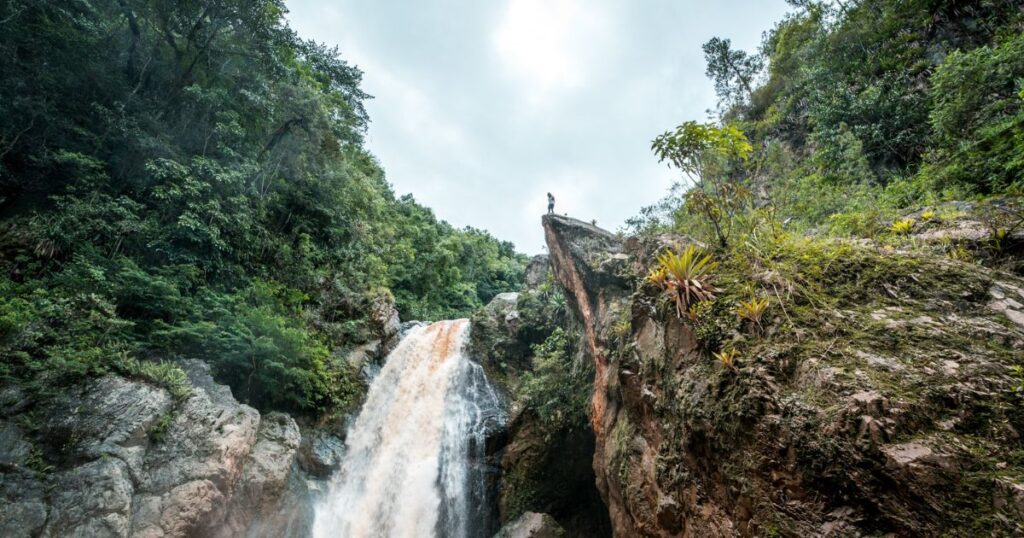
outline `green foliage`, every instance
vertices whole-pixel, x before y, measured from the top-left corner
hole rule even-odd
[[[174,419],[174,415],[170,413],[167,413],[160,416],[150,429],[148,436],[151,442],[156,443],[162,443],[168,430]]]
[[[367,123],[360,71],[344,61],[335,50],[300,38],[287,25],[281,0],[165,2],[147,0],[74,2],[16,0],[0,5],[0,209],[0,267],[9,278],[0,307],[4,351],[14,358],[0,366],[0,374],[54,390],[83,376],[116,371],[173,386],[177,383],[152,357],[197,356],[214,364],[215,375],[256,406],[316,412],[350,401],[356,388],[350,374],[329,360],[330,351],[370,339],[366,313],[382,290],[389,290],[405,319],[465,316],[498,293],[519,287],[526,261],[512,246],[476,229],[454,229],[409,197],[395,197],[378,163],[361,145]]]
[[[716,360],[725,367],[733,371],[737,371],[736,360],[738,353],[735,349],[730,349],[719,352],[714,352],[713,355]]]
[[[693,188],[686,192],[684,207],[689,214],[698,216],[711,226],[715,239],[722,247],[726,247],[736,215],[744,209],[751,199],[750,191],[730,177],[734,166],[745,163],[753,149],[743,132],[731,125],[719,126],[689,121],[682,124],[673,132],[666,132],[653,139],[652,148],[661,163],[666,161],[680,170],[693,182]]]
[[[1024,366],[1020,365],[1014,365],[1010,370],[1010,374],[1014,381],[1014,390],[1018,393],[1024,394]]]
[[[657,257],[657,267],[652,270],[647,277],[648,281],[657,285],[672,299],[679,317],[684,317],[691,306],[699,302],[713,300],[720,290],[714,285],[714,270],[718,267],[718,263],[713,261],[710,255],[702,253],[693,245],[689,245],[680,255],[670,250]]]
[[[982,46],[968,52],[953,51],[932,77],[931,93],[934,105],[930,113],[934,144],[928,164],[921,173],[933,176],[932,180],[939,183],[951,182],[965,184],[983,193],[1000,192],[1013,185],[1021,185],[1024,174],[1024,57],[1024,35],[1019,32],[993,46]]]
[[[207,295],[200,298],[201,312],[195,317],[154,332],[153,340],[162,348],[188,356],[204,359],[212,365],[215,375],[234,387],[236,398],[259,407],[305,412],[351,405],[357,394],[354,372],[350,372],[344,364],[333,370],[328,365],[329,352],[325,344],[304,328],[296,305],[289,308],[287,300],[282,301],[282,295],[289,291],[278,285],[256,282],[252,287],[232,295]]]
[[[534,357],[532,370],[525,375],[518,393],[525,405],[536,411],[539,417],[550,430],[570,429],[586,423],[592,383],[591,379],[592,373],[585,364],[580,364],[572,359],[573,343],[577,338],[560,327],[555,329],[547,339],[533,347]]]
[[[658,158],[679,168],[695,182],[689,190],[679,189],[629,223],[636,228],[650,231],[666,228],[713,239],[725,248],[731,230],[747,235],[766,223],[775,234],[783,225],[790,230],[874,237],[885,233],[896,218],[922,206],[976,196],[1004,195],[1024,176],[1024,14],[1012,0],[974,0],[954,4],[923,0],[868,0],[840,3],[811,0],[791,3],[796,9],[767,33],[757,54],[732,49],[728,39],[714,38],[705,45],[708,73],[720,98],[721,126],[687,122],[674,132],[658,136],[653,147]],[[742,135],[747,149],[730,155],[723,139],[739,140]],[[752,201],[729,199],[729,193],[743,190],[752,193]],[[716,129],[739,130],[738,137],[712,137]]]
[[[730,40],[716,37],[703,44],[703,49],[707,65],[706,75],[714,81],[716,94],[719,99],[721,106],[726,106],[743,104],[753,94],[756,75],[763,69],[764,58],[760,55],[748,55],[745,51],[732,49]]]
[[[906,235],[910,233],[916,224],[915,220],[911,218],[905,218],[894,221],[890,227],[890,230],[897,235]]]
[[[716,168],[728,161],[746,160],[752,151],[752,147],[743,132],[732,125],[718,126],[688,121],[680,125],[673,131],[663,133],[652,141],[652,149],[661,162],[667,162],[681,171],[697,183],[707,180],[720,171]]]
[[[736,311],[738,317],[750,321],[755,324],[760,328],[763,316],[770,304],[769,298],[759,298],[755,296],[746,301],[740,302]]]
[[[149,382],[166,389],[177,399],[188,397],[190,386],[183,371],[171,363],[137,359],[130,354],[140,348],[135,336],[136,325],[119,317],[111,300],[97,293],[74,292],[66,295],[66,287],[30,287],[5,280],[0,283],[0,343],[0,353],[9,358],[0,368],[0,375],[7,378],[21,379],[35,392],[43,395],[61,391],[59,387],[76,382],[84,377],[114,373]],[[80,284],[102,280],[102,272],[79,261],[58,277]]]
[[[191,386],[184,371],[172,363],[160,361],[142,361],[129,357],[124,357],[117,365],[117,371],[123,375],[145,380],[167,389],[176,400],[183,400],[191,394]]]

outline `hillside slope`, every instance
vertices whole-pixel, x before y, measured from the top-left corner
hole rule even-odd
[[[555,275],[583,329],[580,345],[593,362],[596,373],[590,410],[596,445],[592,466],[616,536],[852,536],[894,533],[899,536],[1020,534],[1024,503],[1024,407],[1021,403],[1019,368],[1024,346],[1024,282],[1014,275],[940,257],[839,241],[783,241],[766,247],[759,258],[723,259],[715,281],[722,293],[693,319],[680,318],[655,286],[642,278],[663,248],[681,249],[692,240],[676,235],[622,239],[577,220],[546,215],[544,225]],[[735,304],[750,292],[771,297],[770,308],[758,327],[735,316]],[[727,348],[738,352],[730,365],[711,356]]]

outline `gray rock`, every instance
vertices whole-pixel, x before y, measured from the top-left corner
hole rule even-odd
[[[564,536],[564,531],[560,525],[549,515],[535,512],[525,512],[518,518],[512,522],[504,526],[493,538],[559,538]]]
[[[387,341],[398,333],[401,325],[399,315],[393,301],[390,297],[383,295],[374,300],[371,307],[369,316],[374,333],[383,341]]]
[[[17,427],[18,415],[0,421],[0,536],[86,537],[283,536],[307,536],[313,515],[308,507],[313,503],[307,476],[296,460],[302,436],[294,419],[282,413],[270,413],[263,417],[254,409],[236,401],[227,387],[214,383],[207,365],[199,361],[185,361],[181,364],[194,388],[186,399],[175,402],[164,389],[114,376],[95,379],[47,404],[38,415],[48,417],[31,438]],[[25,468],[34,454],[33,441],[51,458],[42,463],[56,467],[42,474]],[[163,429],[160,442],[154,442],[151,434],[158,425]],[[21,401],[15,396],[4,401]]]
[[[231,499],[226,522],[218,528],[218,536],[230,537],[247,535],[280,536],[281,533],[269,531],[277,526],[276,520],[281,512],[278,508],[288,487],[293,465],[301,439],[298,426],[292,418],[285,414],[272,412],[261,419],[256,443],[246,461],[239,487]]]
[[[0,532],[0,536],[7,538],[19,538],[39,535],[49,513],[49,505],[46,500],[46,492],[44,484],[31,472],[14,470],[9,472],[0,472]]]
[[[997,283],[990,291],[991,300],[987,306],[991,309],[1001,313],[1018,326],[1024,327],[1024,294],[1024,290],[1007,283]]]
[[[994,497],[994,507],[998,510],[1003,512],[1020,522],[1024,522],[1024,483],[1020,483],[1007,477],[995,478],[996,490],[996,494]]]
[[[329,432],[321,431],[313,431],[304,436],[298,452],[298,461],[303,470],[317,477],[326,478],[339,468],[344,452],[344,441],[339,437]]]
[[[77,440],[72,448],[74,457],[84,459],[94,459],[110,453],[121,454],[125,448],[148,444],[149,432],[160,418],[171,410],[172,399],[165,390],[143,383],[135,382],[116,376],[110,375],[89,383],[81,394],[69,396],[59,400],[44,413],[49,419],[44,428],[50,438]]]
[[[55,479],[51,513],[42,536],[81,538],[119,537],[129,536],[133,486],[126,463],[115,458],[107,457],[93,461],[59,474]]]
[[[532,257],[528,263],[525,271],[524,280],[524,287],[528,289],[533,289],[537,288],[547,281],[551,272],[550,260],[547,255],[541,254]]]
[[[385,351],[380,340],[375,340],[355,347],[346,354],[345,359],[350,368],[358,372],[361,380],[368,386],[379,371],[382,365],[383,355]]]
[[[31,403],[30,399],[26,396],[23,390],[16,385],[9,385],[4,387],[0,387],[0,416],[11,416],[21,412],[27,408]]]
[[[0,465],[24,465],[30,453],[32,446],[24,437],[19,427],[12,422],[4,420],[0,420]]]

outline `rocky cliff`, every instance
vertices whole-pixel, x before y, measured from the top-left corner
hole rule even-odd
[[[509,525],[504,536],[551,535],[542,521],[557,520],[567,537],[596,538],[610,534],[605,507],[596,489],[591,461],[594,447],[594,435],[587,422],[584,408],[577,411],[558,409],[566,415],[557,420],[545,419],[536,408],[536,402],[525,401],[523,386],[534,372],[535,348],[543,343],[558,329],[568,329],[571,335],[578,331],[578,324],[570,317],[562,295],[554,288],[548,256],[536,256],[528,267],[525,287],[521,292],[500,294],[472,317],[471,351],[509,403],[510,417],[506,428],[491,440],[489,450],[491,464],[499,470],[496,488],[497,512],[501,523]],[[588,371],[588,358],[572,352],[560,368]]]
[[[582,328],[582,348],[594,364],[595,378],[590,414],[595,440],[593,470],[616,536],[864,536],[1012,535],[1024,533],[1024,457],[1022,404],[1014,368],[1019,368],[1024,347],[1024,285],[1016,276],[953,260],[866,245],[838,243],[817,249],[800,242],[752,260],[748,257],[720,268],[725,295],[692,320],[681,319],[643,279],[658,252],[688,244],[682,236],[626,240],[578,220],[548,215],[543,223],[554,274]],[[771,293],[772,309],[760,328],[738,323],[728,293],[743,288]],[[742,351],[734,367],[719,364],[710,355],[726,343]]]
[[[193,360],[182,363],[192,387],[188,396],[178,402],[164,389],[112,375],[91,381],[36,408],[16,387],[7,386],[0,395],[0,537],[36,536],[57,537],[306,536],[311,522],[312,498],[318,486],[317,478],[324,478],[336,467],[341,441],[321,431],[303,436],[293,418],[280,413],[259,414],[254,408],[236,402],[228,388],[214,383],[204,363]]]

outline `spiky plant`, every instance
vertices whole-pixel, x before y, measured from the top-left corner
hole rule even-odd
[[[737,370],[736,364],[735,364],[738,353],[735,349],[730,349],[728,350],[723,350],[720,352],[714,352],[713,355],[716,360],[724,366],[732,370]]]
[[[751,321],[760,328],[762,318],[770,303],[769,298],[758,298],[754,295],[749,301],[741,301],[738,306],[736,312],[738,317]]]
[[[705,254],[691,244],[680,255],[670,250],[657,257],[658,268],[653,273],[665,273],[661,284],[663,288],[674,300],[678,317],[684,317],[690,306],[700,301],[713,300],[720,290],[713,284],[714,276],[712,272],[718,267],[718,263],[713,261],[710,255]]]
[[[899,219],[893,222],[890,228],[891,231],[898,235],[905,235],[910,233],[913,228],[915,224],[915,220],[911,218],[904,219]]]
[[[689,306],[686,312],[686,317],[692,322],[696,322],[699,317],[699,309],[696,304]]]
[[[667,273],[663,267],[659,266],[652,269],[647,275],[646,280],[651,283],[663,288],[666,286],[668,279]]]
[[[935,211],[931,209],[928,209],[923,211],[920,216],[923,221],[931,221],[936,215]]]

